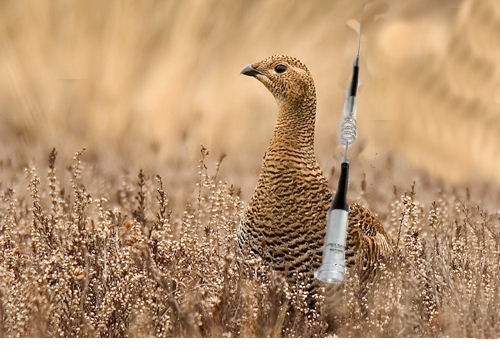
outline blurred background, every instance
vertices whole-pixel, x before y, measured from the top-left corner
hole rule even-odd
[[[315,80],[318,96],[316,151],[320,164],[327,169],[337,164],[341,152],[337,143],[338,124],[357,46],[356,22],[362,17],[361,83],[358,101],[358,139],[352,156],[360,162],[351,166],[363,172],[392,165],[404,167],[405,171],[395,171],[398,181],[409,183],[416,172],[424,172],[440,181],[460,186],[476,181],[498,185],[500,180],[500,2],[495,0],[461,0],[351,1],[239,0],[45,1],[0,1],[0,159],[15,158],[21,163],[45,159],[53,146],[65,160],[85,146],[88,158],[100,160],[110,168],[144,168],[171,176],[181,176],[177,171],[179,162],[199,159],[201,143],[215,156],[227,155],[221,170],[231,182],[241,187],[244,199],[252,191],[263,155],[275,122],[276,106],[271,94],[255,80],[238,74],[242,67],[278,52],[298,57],[308,66]]]

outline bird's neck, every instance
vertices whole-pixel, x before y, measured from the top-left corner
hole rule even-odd
[[[281,148],[289,148],[313,152],[314,146],[315,121],[316,107],[316,100],[314,96],[300,101],[278,103],[279,108],[277,120],[273,136],[270,143],[270,149]]]

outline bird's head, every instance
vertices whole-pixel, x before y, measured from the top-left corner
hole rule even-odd
[[[243,74],[254,77],[266,86],[266,87],[273,95],[279,103],[289,103],[294,104],[301,103],[307,99],[315,99],[315,92],[314,83],[309,71],[304,64],[295,58],[283,55],[275,55],[258,62],[245,66],[241,72]]]

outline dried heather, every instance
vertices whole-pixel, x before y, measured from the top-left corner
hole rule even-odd
[[[235,233],[243,206],[238,189],[221,179],[222,155],[211,167],[209,151],[202,147],[198,165],[185,180],[183,201],[172,205],[170,179],[141,170],[135,173],[124,171],[113,177],[99,176],[85,161],[85,150],[77,152],[66,172],[58,172],[56,149],[50,152],[46,177],[33,164],[25,170],[25,177],[6,185],[0,182],[0,247],[4,255],[0,265],[0,336],[7,337],[278,337],[307,337],[330,336],[357,337],[499,337],[500,277],[500,216],[474,202],[469,192],[463,197],[455,190],[439,190],[429,203],[419,198],[416,182],[401,196],[395,187],[393,198],[370,189],[369,179],[384,174],[363,174],[360,187],[363,200],[376,207],[396,246],[396,254],[390,259],[377,263],[379,272],[367,288],[360,285],[356,269],[349,270],[344,285],[328,287],[319,314],[305,314],[303,297],[289,289],[281,276],[272,271],[259,260],[241,266],[235,258]],[[2,170],[18,171],[13,163],[4,161]]]

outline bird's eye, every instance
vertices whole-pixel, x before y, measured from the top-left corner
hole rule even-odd
[[[280,73],[284,73],[287,69],[287,67],[283,64],[280,64],[276,65],[274,69],[276,71],[274,72]]]

